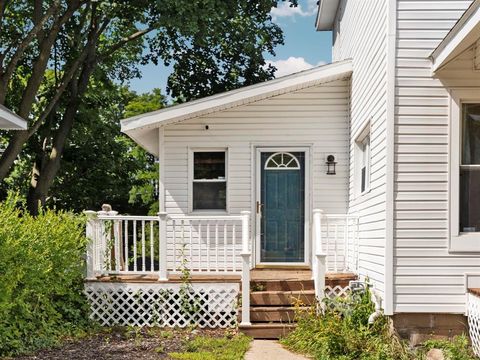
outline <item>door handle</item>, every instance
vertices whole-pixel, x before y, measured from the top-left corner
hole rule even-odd
[[[256,213],[261,215],[262,213],[262,211],[264,204],[263,204],[258,201],[256,203]]]

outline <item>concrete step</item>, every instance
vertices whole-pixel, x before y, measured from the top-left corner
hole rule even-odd
[[[290,306],[295,303],[299,301],[306,305],[311,305],[315,303],[315,294],[314,290],[307,290],[305,291],[263,291],[251,292],[250,297],[251,306]]]
[[[270,323],[274,322],[289,323],[293,323],[295,320],[295,307],[282,307],[268,306],[264,307],[260,306],[255,306],[250,308],[250,321],[255,323],[259,322]],[[242,310],[239,308],[239,320],[240,322]]]
[[[292,324],[284,324],[278,323],[274,324],[266,323],[256,323],[258,324],[246,325],[240,325],[239,330],[243,333],[255,339],[278,339],[285,336],[290,332],[294,330],[296,325]]]

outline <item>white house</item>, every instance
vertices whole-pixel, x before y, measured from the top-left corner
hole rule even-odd
[[[15,114],[3,105],[0,105],[0,129],[15,130],[27,130],[27,122],[22,118]]]
[[[132,271],[124,257],[132,256],[131,244],[142,242],[140,252],[152,245],[142,244],[157,235],[151,222],[159,222],[159,255],[152,249],[150,260],[134,261],[138,273],[154,273],[170,287],[185,257],[194,274],[216,274],[224,286],[242,272],[243,289],[249,288],[250,277],[266,286],[262,294],[273,298],[274,278],[263,278],[260,269],[278,269],[278,276],[302,280],[313,277],[315,294],[322,297],[325,281],[332,289],[332,278],[370,280],[386,315],[391,315],[401,334],[418,341],[423,335],[434,333],[447,335],[467,331],[466,313],[472,318],[478,314],[466,308],[479,300],[468,291],[480,287],[480,179],[477,173],[480,163],[480,127],[476,124],[480,117],[480,1],[450,0],[434,1],[406,0],[320,0],[316,28],[333,32],[333,60],[332,64],[128,119],[122,122],[122,130],[160,160],[160,216],[151,218],[130,218],[102,212],[96,226],[109,219],[119,222],[113,231],[116,247],[106,267],[114,275]],[[285,302],[260,303],[253,290],[242,293],[242,309],[250,309],[250,317],[242,310],[242,328],[265,326],[260,320],[282,319],[288,310],[267,308]],[[143,229],[129,235],[128,222]],[[90,283],[91,295],[99,292],[98,284]],[[241,225],[242,243],[235,235]],[[95,261],[103,262],[93,250]],[[202,294],[209,292],[204,282]],[[90,276],[97,270],[92,264]]]

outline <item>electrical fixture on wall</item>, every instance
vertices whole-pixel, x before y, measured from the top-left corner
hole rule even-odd
[[[327,156],[326,160],[327,170],[326,174],[329,175],[336,175],[336,166],[337,162],[335,160],[335,156],[331,154]]]

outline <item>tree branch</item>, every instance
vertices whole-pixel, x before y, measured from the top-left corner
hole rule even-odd
[[[99,55],[99,58],[103,60],[104,59],[109,56],[129,42],[133,41],[149,33],[155,29],[155,27],[149,27],[149,28],[142,30],[136,32],[127,37],[123,38],[115,44],[109,47],[104,53]]]

